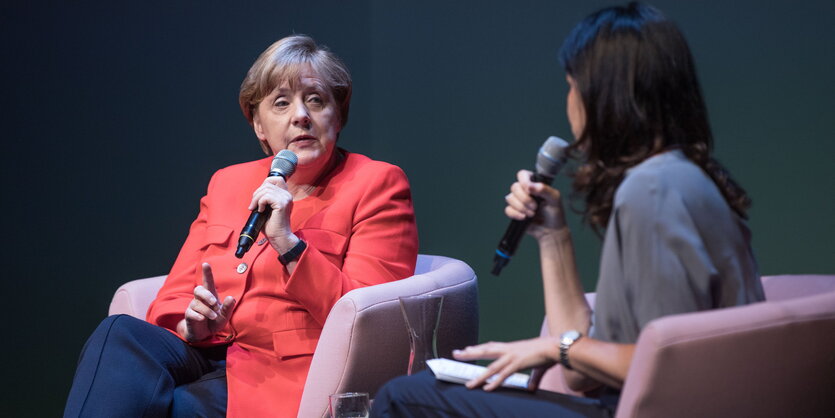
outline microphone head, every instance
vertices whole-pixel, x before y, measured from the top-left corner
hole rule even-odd
[[[285,149],[278,152],[271,163],[270,176],[276,175],[280,175],[286,180],[294,173],[298,160],[297,156],[291,151]]]
[[[567,141],[555,136],[550,136],[540,148],[537,155],[536,166],[536,173],[550,179],[554,178],[566,162],[566,150],[569,145]]]

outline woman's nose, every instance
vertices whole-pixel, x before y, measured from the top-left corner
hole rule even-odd
[[[307,127],[310,125],[310,116],[308,111],[306,107],[302,104],[295,106],[295,113],[294,111],[292,122],[294,126],[298,126]]]

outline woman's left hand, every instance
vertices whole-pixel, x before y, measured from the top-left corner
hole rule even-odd
[[[293,248],[299,240],[291,230],[290,221],[290,215],[293,203],[293,198],[283,177],[274,176],[266,178],[262,184],[254,193],[248,209],[262,211],[268,207],[272,209],[270,216],[265,224],[263,231],[270,244],[279,254],[283,254]]]
[[[463,350],[454,350],[453,355],[457,360],[466,361],[485,359],[496,359],[487,368],[486,372],[480,376],[466,383],[467,388],[473,389],[484,384],[484,390],[489,391],[493,390],[500,386],[503,381],[514,373],[524,369],[535,367],[548,367],[556,363],[559,358],[559,343],[552,337],[540,337],[531,339],[505,343],[501,342],[490,342],[468,347]],[[538,379],[532,379],[529,390],[534,390],[538,383]],[[496,378],[487,384],[487,380],[494,376]]]

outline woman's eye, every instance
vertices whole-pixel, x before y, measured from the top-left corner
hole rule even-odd
[[[307,101],[308,103],[318,105],[322,105],[324,102],[321,97],[322,96],[316,95],[310,95],[312,96],[308,96]]]
[[[279,107],[285,107],[289,105],[289,103],[286,99],[282,98],[275,99],[274,106]]]

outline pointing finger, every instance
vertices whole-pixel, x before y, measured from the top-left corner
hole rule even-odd
[[[208,263],[203,263],[202,266],[203,280],[202,278],[203,287],[207,289],[215,298],[217,301],[217,293],[212,272],[211,267]]]

